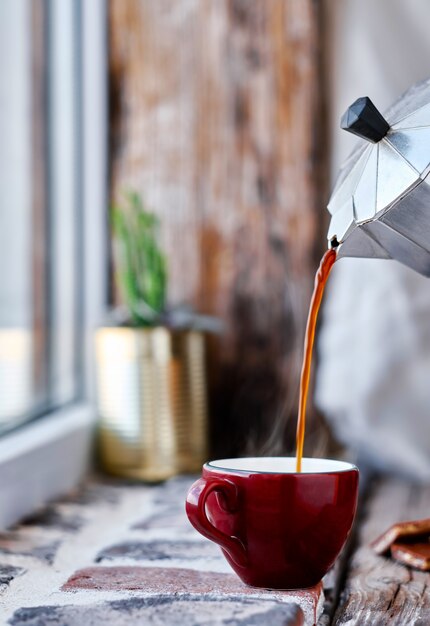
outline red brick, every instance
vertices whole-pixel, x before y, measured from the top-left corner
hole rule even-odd
[[[87,589],[105,591],[140,591],[152,594],[210,594],[218,596],[228,595],[243,596],[265,596],[274,597],[287,601],[293,596],[297,598],[304,597],[309,601],[310,597],[316,604],[321,592],[321,584],[307,590],[290,592],[286,591],[275,591],[253,588],[245,585],[235,575],[210,572],[205,572],[179,568],[137,567],[131,566],[116,567],[93,567],[80,570],[70,577],[63,587],[63,591],[71,591],[81,589]]]
[[[146,597],[159,597],[189,600],[201,600],[218,603],[222,600],[246,602],[246,600],[273,601],[285,607],[297,607],[294,620],[282,622],[288,624],[311,624],[316,622],[318,614],[322,607],[322,583],[311,589],[295,591],[277,591],[253,588],[243,584],[235,575],[178,568],[143,567],[131,566],[105,567],[100,566],[77,571],[63,586],[62,591],[92,590],[97,591],[131,591],[144,593]]]

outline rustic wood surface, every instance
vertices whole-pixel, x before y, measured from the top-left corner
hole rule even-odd
[[[324,596],[325,597],[323,611],[318,621],[318,626],[330,626],[333,622],[333,617],[336,611],[343,581],[343,575],[346,570],[350,547],[350,543],[349,541],[343,552],[333,567],[328,573],[323,580]]]
[[[111,196],[118,201],[125,189],[139,189],[148,206],[161,216],[163,243],[168,254],[170,275],[169,298],[171,305],[186,303],[200,312],[217,315],[224,323],[224,335],[211,339],[209,348],[211,400],[215,444],[214,453],[227,453],[282,448],[285,420],[295,412],[304,327],[316,263],[325,245],[323,230],[325,197],[318,195],[321,169],[322,131],[318,38],[319,3],[308,0],[180,0],[110,0],[110,17]],[[266,449],[260,448],[276,418],[280,423]],[[223,434],[225,424],[229,424],[229,438]]]
[[[395,522],[430,517],[430,487],[422,487],[404,482],[392,480],[377,483],[373,487],[367,500],[358,532],[357,545],[349,561],[340,601],[332,623],[337,626],[371,625],[376,626],[422,626],[430,624],[430,574],[411,569],[394,562],[388,558],[376,555],[368,544]]]

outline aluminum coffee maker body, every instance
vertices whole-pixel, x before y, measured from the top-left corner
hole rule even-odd
[[[347,110],[342,119],[341,127],[366,140],[352,154],[342,169],[328,206],[332,217],[328,232],[329,247],[337,247],[339,257],[357,257],[394,259],[430,278],[430,80],[416,87],[412,88],[392,109],[390,117],[384,118],[373,105],[369,98],[360,98]]]

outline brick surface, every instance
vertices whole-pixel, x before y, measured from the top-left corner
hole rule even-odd
[[[91,505],[95,505],[103,503],[117,504],[121,499],[121,494],[125,484],[117,480],[112,479],[109,483],[104,478],[90,481],[78,488],[71,491],[58,500],[59,503],[82,505],[86,506]]]
[[[19,609],[7,623],[12,626],[77,626],[102,624],[106,626],[128,626],[132,624],[150,624],[154,626],[217,626],[223,625],[236,626],[301,626],[304,622],[303,614],[298,606],[290,605],[280,606],[270,601],[261,602],[250,599],[232,599],[227,602],[197,598],[180,599],[170,596],[160,596],[155,598],[134,598],[87,606],[51,606]]]
[[[0,592],[5,591],[9,585],[17,576],[21,576],[25,573],[25,569],[19,567],[15,567],[10,565],[0,565]]]
[[[176,560],[189,561],[205,559],[206,560],[219,560],[223,559],[220,548],[214,544],[208,541],[179,541],[155,540],[146,542],[130,541],[104,548],[96,557],[96,562],[113,561],[120,559],[129,559],[137,561],[155,561]]]
[[[198,477],[179,477],[172,480],[162,486],[155,489],[153,495],[154,510],[133,525],[131,528],[137,530],[174,531],[176,535],[182,535],[195,536],[195,531],[189,522],[184,512],[184,505],[186,496],[189,488],[192,483]]]
[[[133,525],[131,529],[140,530],[154,530],[158,531],[169,530],[173,530],[177,533],[183,535],[193,536],[195,531],[184,514],[184,509],[180,510],[177,506],[162,505],[156,512],[147,518],[140,521]]]
[[[21,526],[34,526],[46,528],[54,528],[68,532],[75,532],[82,528],[85,522],[85,521],[80,515],[73,512],[65,512],[52,506],[51,506],[27,518],[21,522]]]
[[[61,543],[61,539],[55,538],[50,539],[48,534],[46,537],[44,533],[32,532],[26,533],[17,531],[6,533],[0,533],[0,554],[9,555],[17,555],[33,557],[48,562],[46,563],[52,564],[55,558],[56,553]]]
[[[151,594],[176,593],[231,595],[255,596],[277,598],[282,601],[301,595],[317,597],[320,590],[319,585],[311,590],[295,592],[289,592],[272,590],[268,591],[247,586],[234,574],[227,574],[181,568],[122,566],[111,567],[100,566],[83,569],[72,575],[64,585],[62,589],[67,592],[76,589],[88,589],[108,591],[140,591]]]
[[[274,600],[280,603],[293,604],[299,605],[305,616],[307,624],[314,624],[315,616],[319,613],[322,596],[322,586],[318,585],[314,588],[301,591],[284,591],[257,589],[244,585],[236,575],[180,568],[144,567],[127,566],[117,567],[104,567],[100,566],[83,569],[77,572],[66,582],[62,589],[66,591],[87,590],[116,592],[120,591],[139,592],[150,595],[159,595],[168,594],[179,597],[192,595],[201,600],[228,598],[236,597],[245,600],[251,598],[257,598],[262,601]]]
[[[114,480],[91,480],[79,490],[70,493],[9,531],[0,534],[0,554],[4,563],[0,568],[0,623],[15,626],[81,626],[101,624],[120,626],[131,623],[170,626],[217,626],[223,624],[230,626],[294,626],[314,624],[322,609],[323,597],[321,585],[311,590],[295,592],[268,591],[245,586],[233,572],[217,546],[201,537],[188,522],[184,508],[185,495],[195,477],[173,479],[162,485],[151,486]]]

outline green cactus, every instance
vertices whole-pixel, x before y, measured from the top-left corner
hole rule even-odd
[[[166,259],[158,244],[158,230],[159,222],[155,215],[145,210],[140,194],[130,191],[126,196],[126,201],[123,206],[115,205],[111,206],[111,222],[114,239],[115,269],[116,278],[123,301],[129,312],[130,320],[134,326],[152,326],[158,322],[165,309],[166,300],[167,276]]]

